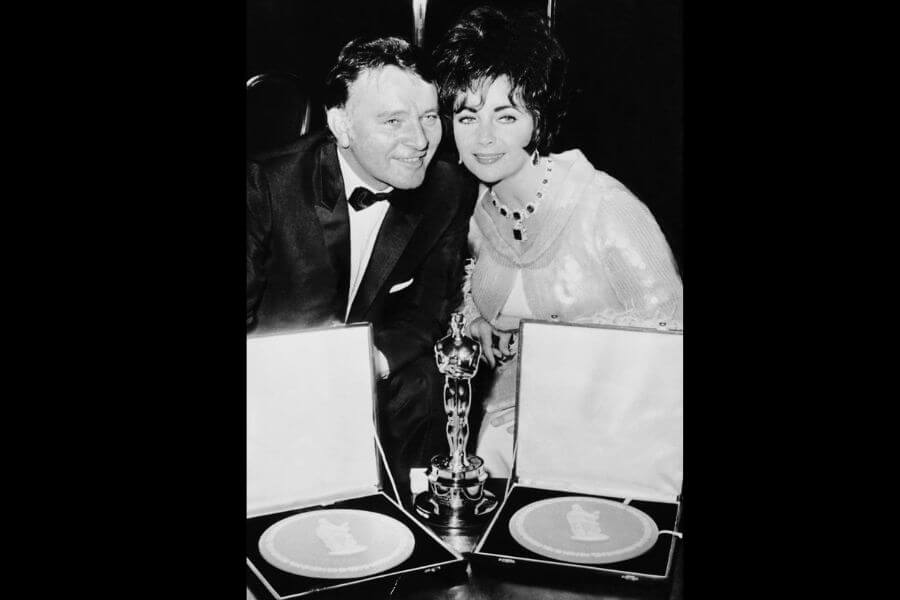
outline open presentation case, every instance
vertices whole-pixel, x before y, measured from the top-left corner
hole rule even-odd
[[[364,324],[247,338],[247,509],[246,558],[249,588],[257,598],[287,599],[325,592],[326,597],[388,584],[390,578],[432,577],[436,574],[455,576],[465,573],[465,560],[402,508],[388,470],[382,468],[384,457],[375,431],[375,391],[371,325]]]
[[[628,580],[663,581],[669,576],[679,532],[683,475],[683,333],[678,331],[595,325],[573,325],[524,320],[519,328],[518,403],[513,467],[504,501],[471,557],[477,565],[516,568],[523,566],[566,571],[581,576],[593,573],[618,576]]]

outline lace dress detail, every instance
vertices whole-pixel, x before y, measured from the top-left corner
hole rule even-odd
[[[639,323],[682,323],[682,287],[671,252],[659,227],[649,210],[617,180],[593,168],[580,151],[572,150],[553,157],[564,180],[548,194],[551,198],[540,208],[547,213],[533,245],[522,252],[501,234],[482,198],[475,210],[470,227],[469,241],[475,265],[468,265],[466,310],[472,315],[472,304],[479,314],[495,325],[514,283],[516,272],[521,270],[526,299],[536,319],[566,322],[593,322],[585,320],[596,314],[598,322]]]
[[[465,271],[462,289],[463,293],[463,302],[459,310],[464,315],[466,326],[466,333],[468,333],[469,326],[475,319],[480,317],[481,315],[476,306],[472,297],[471,286],[471,280],[475,265],[475,258],[468,258],[464,266]]]
[[[556,167],[554,174],[563,179],[552,187],[541,209],[541,222],[528,247],[505,237],[494,220],[482,193],[470,223],[469,246],[473,258],[466,266],[463,309],[468,324],[481,315],[499,329],[510,329],[517,318],[502,312],[519,271],[526,300],[535,319],[582,324],[605,324],[683,330],[683,287],[666,239],[647,207],[622,184],[605,173],[596,171],[579,150],[573,150],[553,156]],[[489,423],[511,409],[515,401],[516,361],[510,361],[494,369],[492,385],[482,399],[486,413],[476,452],[483,457],[492,476],[508,475],[512,456],[512,438],[508,421],[496,428]]]

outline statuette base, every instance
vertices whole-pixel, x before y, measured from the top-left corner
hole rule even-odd
[[[417,495],[414,501],[416,515],[433,527],[445,531],[464,531],[479,528],[486,524],[500,503],[494,494],[483,488],[487,478],[482,459],[476,456],[468,456],[468,464],[458,471],[452,470],[451,457],[437,456],[431,460],[431,467],[428,472],[429,489]]]

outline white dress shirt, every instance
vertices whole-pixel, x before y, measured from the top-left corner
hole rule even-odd
[[[350,266],[349,293],[345,317],[345,322],[349,315],[350,309],[366,269],[369,260],[382,222],[390,205],[388,201],[379,201],[364,209],[358,211],[348,204],[348,209],[350,225]],[[338,149],[338,157],[344,185],[345,194],[348,200],[357,187],[362,187],[376,193],[384,193],[392,191],[392,187],[382,190],[375,190],[370,186],[365,184],[352,169],[343,156],[343,149]]]
[[[346,321],[368,264],[381,225],[390,206],[388,201],[379,201],[359,211],[348,205],[350,228],[350,263],[349,292],[345,317]],[[382,190],[375,190],[370,186],[365,184],[353,170],[343,156],[343,149],[338,148],[338,158],[344,185],[345,194],[348,200],[355,188],[362,187],[377,193],[384,193],[392,191],[392,186]],[[383,378],[389,373],[386,359],[381,352],[376,351],[376,367]]]

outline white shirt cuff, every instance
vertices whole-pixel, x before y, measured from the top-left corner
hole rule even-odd
[[[390,368],[386,356],[379,350],[375,348],[375,362],[376,376],[381,379],[386,379],[390,373]]]

